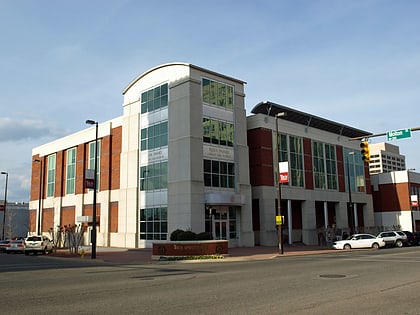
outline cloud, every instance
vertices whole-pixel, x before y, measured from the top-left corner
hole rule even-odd
[[[19,141],[23,141],[37,139],[47,137],[54,137],[60,135],[55,128],[53,128],[46,123],[40,120],[24,119],[19,119],[4,117],[0,117],[0,142]]]

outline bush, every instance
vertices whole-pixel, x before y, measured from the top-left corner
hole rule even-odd
[[[170,239],[171,241],[175,241],[179,240],[178,238],[180,234],[184,233],[184,231],[180,229],[178,229],[174,230],[171,234]]]
[[[177,240],[179,241],[183,241],[196,240],[197,238],[197,234],[191,231],[184,231],[181,233],[177,234]]]
[[[212,236],[211,233],[207,232],[200,232],[202,233],[198,233],[196,237],[197,240],[212,240]]]

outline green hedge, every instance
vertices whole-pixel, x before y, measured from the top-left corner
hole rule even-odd
[[[180,229],[176,229],[171,233],[170,238],[171,241],[183,241],[204,240],[212,240],[212,238],[211,234],[207,232],[195,233],[191,231],[185,231]]]

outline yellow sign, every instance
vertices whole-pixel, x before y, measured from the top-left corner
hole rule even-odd
[[[276,216],[276,225],[282,225],[283,223],[283,216]]]

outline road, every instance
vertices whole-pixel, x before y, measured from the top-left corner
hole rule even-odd
[[[262,261],[232,262],[219,261],[203,262],[161,262],[123,265],[105,263],[98,261],[48,257],[0,254],[1,314],[420,314],[418,295],[420,291],[420,247],[342,252],[307,256],[283,257]]]

